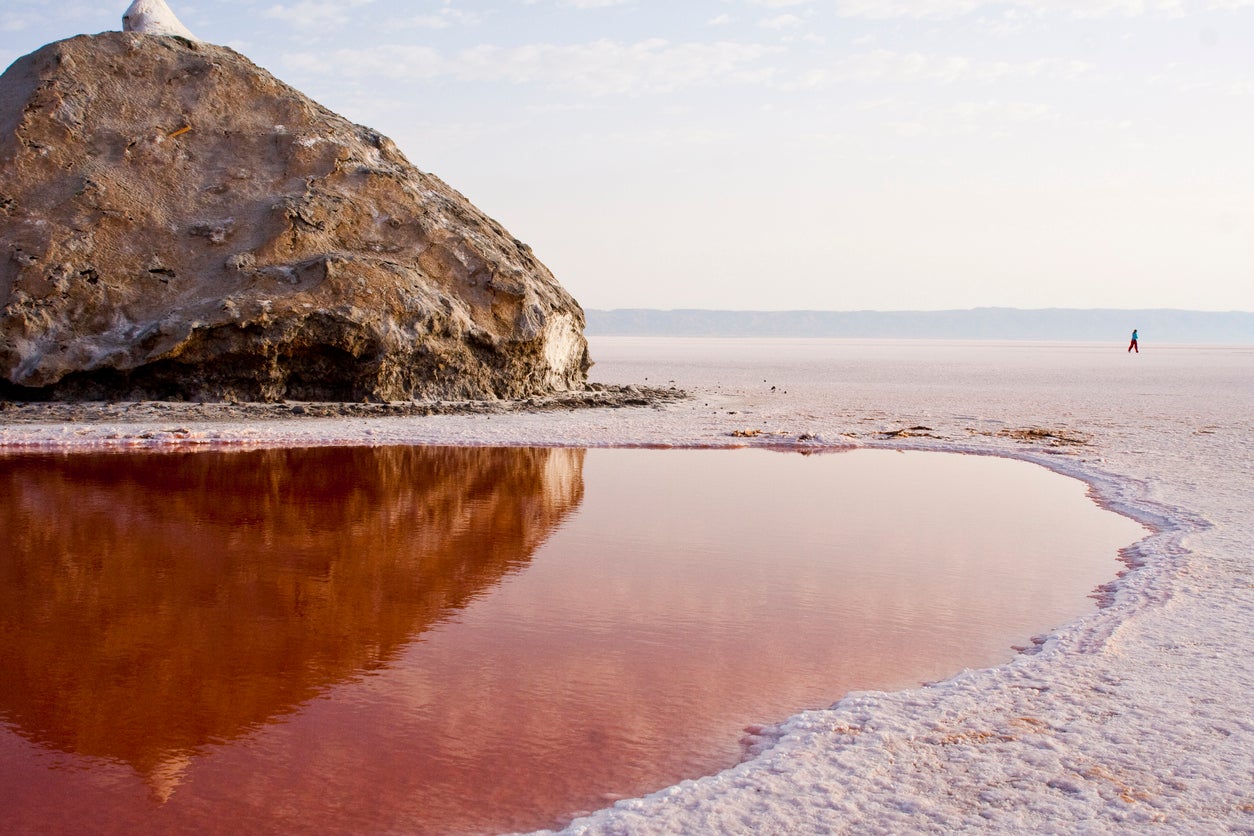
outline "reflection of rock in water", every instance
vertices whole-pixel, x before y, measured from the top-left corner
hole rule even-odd
[[[0,457],[0,716],[37,743],[77,754],[122,759],[146,775],[158,798],[169,798],[197,747],[231,738],[294,708],[328,686],[385,663],[397,648],[527,563],[534,549],[582,499],[582,450],[393,447],[170,454]]]
[[[186,772],[192,761],[190,754],[183,752],[166,756],[150,767],[145,777],[154,798],[162,804],[167,802],[181,783]]]

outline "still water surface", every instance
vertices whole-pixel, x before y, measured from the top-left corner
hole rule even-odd
[[[1090,502],[1081,483],[1019,461],[947,454],[861,450],[808,456],[760,451],[386,447],[0,457],[0,815],[10,832],[492,832],[558,825],[575,814],[730,766],[743,757],[745,727],[832,703],[850,689],[906,687],[1010,659],[1011,648],[1096,606],[1089,596],[1118,572],[1117,551],[1142,535],[1141,527]]]

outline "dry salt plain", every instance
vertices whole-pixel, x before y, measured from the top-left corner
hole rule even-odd
[[[592,340],[595,382],[683,389],[690,397],[649,407],[415,417],[190,421],[169,432],[168,422],[48,424],[0,422],[0,446],[13,448],[215,443],[278,444],[344,443],[825,448],[851,445],[1014,456],[1087,481],[1097,502],[1147,524],[1154,532],[1123,552],[1128,570],[1102,593],[1104,607],[1037,640],[1035,646],[1001,667],[958,672],[949,680],[902,692],[851,693],[828,710],[804,712],[764,731],[755,756],[730,770],[615,805],[572,822],[569,833],[1085,832],[1254,833],[1254,417],[1254,347],[1145,346],[1140,355],[1127,355],[1122,345],[791,340],[699,340],[601,338]]]

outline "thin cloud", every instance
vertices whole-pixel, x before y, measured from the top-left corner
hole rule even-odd
[[[282,21],[301,28],[320,28],[345,25],[356,17],[353,9],[369,4],[373,0],[303,0],[290,5],[279,4],[268,7],[262,13],[263,17]]]
[[[1096,66],[1086,62],[1051,59],[1041,59],[1019,62],[982,60],[959,55],[939,55],[878,49],[853,54],[840,59],[828,66],[811,69],[801,78],[798,86],[814,88],[852,82],[865,83],[879,82],[952,84],[960,82],[975,83],[993,83],[1005,80],[1046,76],[1071,81],[1088,76]]]
[[[445,29],[461,25],[476,25],[483,19],[479,15],[446,6],[433,13],[416,15],[409,18],[401,25],[405,25],[429,29]]]
[[[0,31],[19,31],[24,29],[31,25],[38,17],[32,13],[16,13],[7,11],[0,14]]]
[[[290,53],[283,59],[287,66],[308,74],[398,80],[416,83],[443,81],[543,86],[592,96],[660,94],[698,86],[753,85],[787,91],[821,90],[847,84],[991,84],[1037,78],[1068,82],[1094,78],[1097,65],[1081,61],[1047,58],[1019,61],[986,60],[963,55],[870,49],[834,58],[828,62],[785,69],[773,61],[787,53],[781,46],[738,42],[678,43],[655,39],[630,43],[602,40],[572,45],[539,43],[510,47],[482,45],[448,54],[427,46],[397,44],[358,49]]]
[[[987,101],[962,101],[939,111],[942,116],[969,121],[977,121],[1007,123],[1037,123],[1055,120],[1059,115],[1050,105],[1034,102],[985,100]]]
[[[763,80],[770,70],[761,66],[762,59],[776,51],[774,47],[727,42],[705,43],[672,43],[659,38],[633,43],[602,40],[576,45],[535,44],[512,47],[481,45],[448,56],[426,46],[386,45],[365,49],[344,49],[326,53],[292,53],[284,57],[286,65],[310,73],[395,79],[417,82],[449,79],[464,82],[487,82],[520,85],[533,84],[571,90],[593,96],[656,93],[721,82]]]
[[[413,26],[432,29],[444,29],[449,28],[453,25],[451,20],[446,16],[438,15],[420,15],[410,18],[408,23]]]
[[[784,14],[761,20],[758,25],[762,28],[776,30],[792,29],[800,26],[803,22],[801,18],[792,14]]]
[[[970,15],[976,12],[1002,10],[1021,10],[1038,17],[1061,16],[1073,19],[1094,19],[1114,17],[1130,18],[1151,15],[1162,17],[1177,17],[1191,12],[1230,11],[1254,6],[1253,0],[835,0],[836,13],[843,17],[876,20],[907,19],[949,19]]]

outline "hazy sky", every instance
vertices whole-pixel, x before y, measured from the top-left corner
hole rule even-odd
[[[934,309],[984,306],[1254,309],[1254,0],[397,0],[169,0],[172,9],[199,38],[233,47],[330,108],[393,137],[417,167],[436,173],[529,244],[586,307],[696,307],[746,309]],[[128,2],[3,0],[0,10],[0,65],[61,37],[118,28]]]

